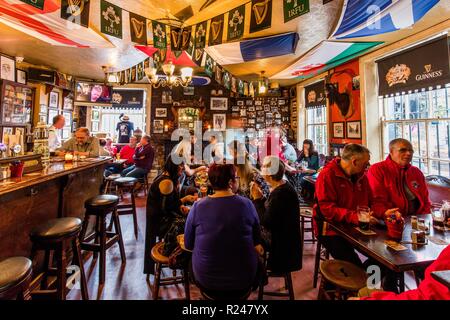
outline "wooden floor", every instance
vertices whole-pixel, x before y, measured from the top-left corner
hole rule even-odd
[[[105,300],[146,300],[153,299],[151,291],[153,280],[153,275],[148,281],[146,276],[143,272],[145,220],[145,196],[141,193],[137,199],[139,234],[137,241],[134,236],[132,216],[121,216],[120,220],[124,239],[127,262],[122,266],[118,245],[115,245],[107,251],[106,281],[102,289],[98,284],[98,261],[94,261],[91,256],[85,264],[90,299]],[[312,281],[315,247],[311,244],[306,244],[304,249],[303,264],[303,270],[293,273],[293,281],[296,299],[303,300],[317,299],[317,290],[312,288]],[[159,294],[161,300],[184,299],[184,289],[181,284],[176,286],[161,287]],[[264,288],[268,291],[284,290],[284,279],[269,278],[269,285]],[[191,300],[198,300],[203,298],[195,285],[191,284]],[[73,288],[67,299],[80,299],[81,291]],[[256,300],[257,296],[256,292],[250,296],[249,300]],[[284,299],[280,298],[265,296],[265,299]],[[172,271],[167,269],[166,274]]]
[[[122,265],[118,245],[116,244],[107,251],[106,281],[103,287],[98,286],[98,263],[91,258],[86,261],[85,267],[88,283],[89,295],[91,300],[146,300],[153,299],[151,291],[153,280],[153,275],[148,280],[143,272],[144,250],[145,216],[145,205],[146,197],[141,193],[137,199],[139,234],[138,241],[134,236],[132,216],[121,216],[120,218],[123,234],[127,259],[126,264]],[[296,300],[314,300],[317,296],[317,289],[313,288],[312,284],[314,261],[315,245],[307,243],[304,247],[302,270],[292,273]],[[161,287],[159,294],[159,299],[167,300],[184,299],[184,289],[181,285]],[[280,278],[269,278],[269,284],[265,287],[265,291],[284,291],[284,280]],[[191,283],[191,300],[203,299],[197,287]],[[73,288],[67,299],[81,299],[81,291]],[[407,276],[406,281],[408,287],[413,288],[412,278]],[[253,292],[248,300],[257,300],[257,292]],[[264,299],[286,299],[275,297],[265,296]],[[168,276],[172,271],[166,268],[165,272]],[[310,237],[307,233],[304,237]]]

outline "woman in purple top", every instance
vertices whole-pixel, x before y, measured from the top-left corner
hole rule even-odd
[[[185,228],[185,247],[193,251],[192,262],[193,271],[197,284],[204,293],[215,299],[235,299],[245,297],[257,281],[258,254],[263,255],[263,250],[260,241],[260,231],[258,215],[251,201],[235,194],[238,186],[235,167],[231,164],[219,165],[213,164],[208,171],[209,179],[215,194],[196,202],[189,213]]]

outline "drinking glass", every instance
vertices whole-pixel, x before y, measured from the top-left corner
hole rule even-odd
[[[366,231],[370,229],[370,214],[371,216],[370,208],[366,206],[359,206],[357,207],[358,221],[358,225],[360,229]]]

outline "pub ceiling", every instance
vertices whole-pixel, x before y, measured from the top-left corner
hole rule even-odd
[[[124,38],[121,40],[108,37],[115,47],[111,48],[77,48],[58,46],[54,46],[0,23],[0,52],[15,56],[24,57],[26,62],[52,68],[62,72],[90,79],[103,79],[102,65],[110,66],[112,71],[119,71],[130,67],[144,60],[146,56],[140,51],[135,49],[128,36],[129,23],[124,23]],[[249,19],[246,19],[246,32],[243,38],[253,38],[295,31],[299,33],[299,40],[295,54],[226,66],[225,68],[234,75],[244,80],[256,80],[260,71],[264,70],[269,77],[287,67],[300,58],[304,54],[329,36],[338,21],[344,0],[335,0],[323,6],[323,0],[310,0],[310,12],[286,23],[283,22],[282,0],[274,0],[273,4],[272,27],[252,34],[248,34]],[[208,0],[211,4],[200,11],[207,0],[109,0],[110,2],[130,11],[144,16],[150,19],[159,19],[167,16],[172,17],[181,10],[189,6],[193,8],[193,16],[185,21],[185,25],[192,25],[228,11],[248,1],[244,0]],[[355,39],[357,41],[384,41],[385,45],[399,40],[449,19],[450,15],[450,0],[442,0],[421,20],[411,28],[398,31],[380,36]],[[100,15],[99,0],[91,0],[91,26],[99,26]],[[280,81],[280,85],[288,85],[299,81],[293,80]],[[128,16],[123,16],[124,21],[128,21]]]

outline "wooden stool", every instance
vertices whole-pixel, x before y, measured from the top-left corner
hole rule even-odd
[[[29,288],[32,274],[32,263],[30,259],[23,257],[12,257],[0,262],[0,300],[27,300],[31,299]]]
[[[321,300],[325,297],[334,300],[347,300],[350,294],[359,292],[357,291],[366,286],[367,276],[364,270],[353,264],[346,261],[338,260],[328,260],[321,263],[320,267],[321,277],[321,283],[318,296],[318,300]],[[326,290],[325,287],[328,283],[334,286],[336,290]],[[329,296],[331,292],[334,296]]]
[[[285,287],[287,291],[288,292],[270,292],[264,291],[264,285],[262,284],[261,283],[259,287],[258,300],[263,300],[263,295],[282,297],[289,297],[289,300],[295,300],[294,291],[293,287],[291,274],[290,272],[284,273],[278,274],[280,273],[275,273],[268,271],[268,277],[284,278],[285,282]]]
[[[136,241],[138,238],[138,227],[137,218],[134,189],[138,181],[136,178],[128,177],[122,177],[114,180],[114,184],[117,186],[119,194],[122,196],[124,192],[129,192],[131,199],[131,204],[117,204],[117,210],[119,215],[129,215],[129,214],[133,215],[134,230]]]
[[[113,244],[118,243],[119,246],[122,263],[126,262],[125,250],[121,230],[120,223],[117,211],[117,204],[119,200],[118,196],[114,195],[100,195],[87,200],[85,203],[86,212],[81,233],[80,232],[81,249],[94,252],[94,258],[97,258],[99,252],[100,253],[99,276],[99,283],[104,284],[105,280],[106,258],[106,250],[110,248]],[[92,234],[86,237],[90,218],[90,216],[96,216],[96,223],[94,231]],[[114,232],[106,230],[106,216],[111,212],[111,219],[115,228]],[[94,239],[94,243],[90,242]]]
[[[313,288],[316,288],[318,279],[320,262],[324,261],[329,259],[329,254],[325,247],[322,247],[320,239],[317,240],[315,259],[314,269],[313,280]]]
[[[114,180],[115,180],[121,177],[120,174],[112,174],[104,178],[105,182],[105,187],[103,193],[103,194],[107,194],[113,192],[115,192]]]
[[[59,300],[65,300],[67,292],[66,284],[69,282],[66,275],[66,270],[69,264],[67,258],[67,250],[70,243],[73,253],[73,263],[78,266],[80,274],[80,279],[81,291],[83,300],[89,300],[86,281],[78,237],[81,229],[81,220],[77,218],[67,217],[66,218],[52,219],[32,230],[30,234],[30,238],[33,243],[31,255],[31,259],[34,261],[38,250],[45,250],[44,271],[34,279],[33,283],[40,283],[39,289],[31,292],[33,297],[47,296],[54,297]],[[56,276],[56,289],[50,289],[54,283],[48,283],[48,276]],[[50,258],[52,251],[56,257],[56,269],[51,267],[51,260]]]
[[[313,209],[310,207],[302,207],[300,208],[300,212],[301,230],[303,243],[309,242],[314,244],[316,241],[314,234],[312,211]],[[305,232],[310,232],[311,234],[311,238],[307,239],[306,240],[304,236]],[[306,224],[309,223],[311,227],[305,228],[305,224]]]
[[[164,244],[163,242],[159,242],[152,248],[151,252],[151,256],[155,264],[155,276],[153,292],[152,292],[154,301],[158,299],[159,289],[160,286],[174,285],[180,283],[184,283],[185,292],[185,296],[186,300],[190,300],[190,296],[189,279],[187,267],[183,270],[181,276],[175,276],[176,271],[174,269],[174,274],[172,277],[162,278],[161,277],[162,268],[167,267],[169,262],[169,257],[163,255],[163,248]]]

